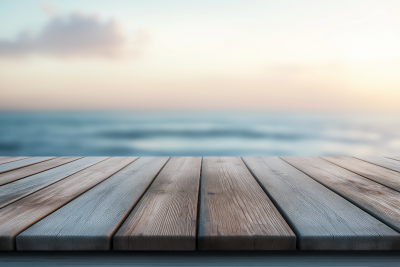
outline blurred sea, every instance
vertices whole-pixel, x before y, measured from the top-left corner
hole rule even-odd
[[[16,113],[2,112],[0,116],[0,156],[70,156],[74,155],[93,156],[107,155],[112,156],[179,156],[214,156],[218,155],[231,156],[291,156],[352,155],[362,156],[375,155],[400,155],[400,115],[374,114],[317,114],[295,113],[144,113],[135,112],[131,113],[102,112],[66,113],[55,112],[39,113],[20,112]]]

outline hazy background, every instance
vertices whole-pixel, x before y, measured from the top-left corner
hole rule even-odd
[[[256,0],[148,1],[58,0],[49,1],[0,0],[0,155],[267,155],[400,155],[400,1],[396,0]]]

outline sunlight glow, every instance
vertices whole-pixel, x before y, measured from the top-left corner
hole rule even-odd
[[[23,19],[17,20],[9,15],[19,9],[20,0],[0,4],[0,16],[3,22],[0,28],[0,108],[5,110],[16,109],[137,109],[154,110],[214,109],[243,110],[351,110],[400,111],[400,16],[400,1],[386,0],[312,1],[232,1],[229,5],[224,0],[184,3],[176,1],[154,4],[152,0],[142,3],[121,0],[119,6],[106,1],[72,1],[53,0],[40,5],[32,0],[22,12]],[[67,42],[59,42],[59,36],[69,36]]]

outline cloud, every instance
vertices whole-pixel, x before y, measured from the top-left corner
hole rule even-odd
[[[36,36],[26,31],[20,33],[16,39],[12,40],[6,40],[0,39],[0,57],[20,57],[35,54],[60,57],[97,57],[116,58],[125,54],[129,51],[138,54],[141,50],[147,39],[147,34],[142,31],[138,31],[134,40],[128,40],[122,33],[116,20],[111,20],[104,22],[94,15],[86,15],[78,13],[73,13],[66,16],[57,16],[52,18]]]
[[[40,5],[41,10],[46,14],[51,16],[55,16],[58,12],[58,9],[54,4],[46,2]]]

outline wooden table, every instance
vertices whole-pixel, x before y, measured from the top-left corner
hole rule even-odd
[[[400,157],[371,157],[363,158],[341,157],[168,157],[0,157],[0,250],[48,250],[96,251],[113,250],[126,251],[261,250],[400,250]]]

